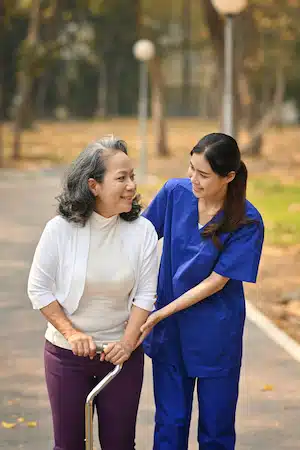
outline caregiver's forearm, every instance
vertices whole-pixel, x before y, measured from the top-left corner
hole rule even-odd
[[[40,309],[41,312],[50,323],[67,339],[72,335],[78,331],[74,327],[71,322],[67,317],[58,301],[54,301],[46,306]]]
[[[214,272],[211,275],[199,284],[185,293],[181,296],[160,310],[159,311],[162,315],[165,318],[175,313],[185,309],[203,300],[221,290],[225,285],[229,279],[218,274]]]
[[[141,326],[145,323],[150,313],[149,311],[143,309],[133,305],[131,311],[127,326],[122,339],[126,342],[130,344],[130,346],[134,348],[136,345],[140,336],[140,330]]]

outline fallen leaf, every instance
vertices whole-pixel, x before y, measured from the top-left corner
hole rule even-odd
[[[33,428],[37,426],[37,422],[35,421],[30,421],[32,422],[27,422],[27,426],[30,428]]]
[[[15,404],[19,404],[20,402],[20,398],[17,398],[9,400],[8,399],[7,404],[10,406]]]
[[[15,427],[16,425],[16,423],[13,423],[2,421],[1,424],[3,428],[10,429]]]
[[[266,384],[262,389],[262,391],[265,391],[263,392],[268,391],[273,391],[273,386],[268,384]]]

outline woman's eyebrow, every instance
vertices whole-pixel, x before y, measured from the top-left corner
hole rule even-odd
[[[211,174],[202,170],[196,169],[193,165],[191,161],[190,160],[190,164],[193,169],[202,174],[209,175]]]
[[[133,173],[134,171],[134,169],[127,170],[125,169],[121,169],[117,171],[117,175],[124,174]]]

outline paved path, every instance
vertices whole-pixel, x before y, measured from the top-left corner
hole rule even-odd
[[[47,396],[44,383],[42,346],[45,322],[38,312],[32,311],[26,295],[26,283],[29,268],[35,246],[45,222],[54,214],[55,206],[54,198],[59,188],[59,173],[50,171],[39,173],[24,173],[3,171],[0,180],[0,287],[0,336],[1,340],[0,355],[1,359],[0,378],[0,421],[15,423],[19,417],[25,420],[11,429],[0,428],[0,449],[11,450],[51,450],[51,421]],[[300,365],[292,359],[251,323],[247,323],[245,335],[245,354],[240,393],[237,423],[238,441],[237,450],[300,450]],[[154,410],[153,406],[150,361],[147,359],[144,386],[140,408],[137,438],[137,450],[151,450],[153,414]],[[190,450],[196,450],[195,408],[191,432],[191,441]],[[28,428],[28,422],[37,421],[37,427]]]

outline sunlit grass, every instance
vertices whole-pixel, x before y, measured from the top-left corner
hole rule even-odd
[[[300,186],[293,184],[283,184],[274,177],[262,176],[258,176],[250,178],[248,188],[248,197],[260,211],[264,219],[266,230],[266,242],[275,245],[291,245],[300,243]]]

